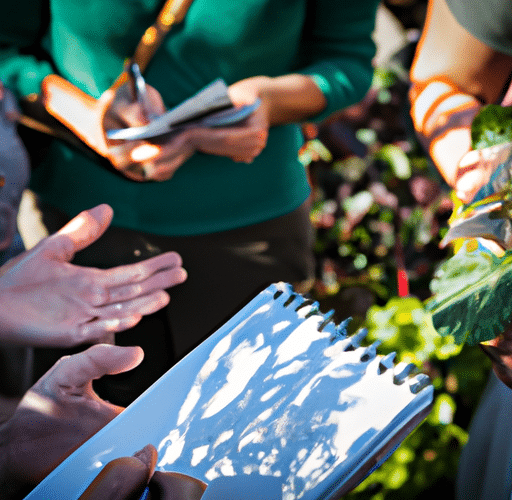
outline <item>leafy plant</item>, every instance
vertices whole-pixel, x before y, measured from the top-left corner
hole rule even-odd
[[[458,344],[468,343],[472,345],[492,339],[501,334],[510,325],[512,309],[511,279],[512,275],[512,252],[472,239],[476,237],[498,241],[503,247],[509,244],[508,237],[511,213],[510,152],[508,145],[512,140],[512,109],[495,105],[484,106],[472,123],[472,140],[474,149],[485,148],[502,144],[507,145],[488,153],[487,161],[494,161],[496,171],[483,191],[485,197],[466,206],[462,205],[453,213],[452,226],[448,232],[450,239],[459,238],[458,250],[455,255],[442,264],[434,276],[431,285],[433,296],[427,303],[427,308],[432,312],[434,326],[441,335],[452,334]]]
[[[512,141],[512,107],[504,107],[499,105],[491,104],[483,107],[475,117],[472,124],[471,135],[473,149],[480,149],[499,144]]]
[[[510,323],[512,316],[512,253],[507,251],[501,259],[485,248],[475,240],[468,240],[454,256],[443,263],[437,271],[431,284],[433,296],[427,303],[427,307],[432,313],[434,326],[441,335],[452,334],[458,344],[468,343],[472,345],[492,339],[501,334]]]
[[[421,372],[429,375],[435,388],[435,403],[429,418],[412,433],[392,455],[357,488],[345,497],[349,500],[426,500],[435,495],[454,497],[454,486],[459,454],[466,441],[468,424],[490,372],[490,360],[478,349],[456,343],[452,335],[438,335],[428,301],[432,295],[430,284],[435,274],[436,283],[441,287],[439,264],[452,257],[452,249],[439,247],[454,206],[449,192],[416,140],[408,113],[406,70],[400,63],[411,60],[407,53],[393,60],[390,66],[377,68],[372,88],[363,101],[321,125],[308,125],[305,134],[307,140],[300,157],[308,168],[313,189],[311,219],[316,231],[317,274],[312,296],[319,302],[321,311],[335,310],[334,319],[339,323],[350,316],[349,333],[364,325],[368,330],[367,342],[380,341],[379,353],[397,352],[397,360],[414,363]]]

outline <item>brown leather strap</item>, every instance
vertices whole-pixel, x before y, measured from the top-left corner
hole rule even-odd
[[[155,23],[146,30],[138,44],[131,60],[137,64],[143,73],[158,48],[173,25],[182,22],[193,0],[167,0],[157,17]],[[66,140],[76,146],[79,140],[71,131],[67,131],[62,127],[56,127],[54,121],[48,122],[39,116],[31,116],[27,113],[19,115],[18,121],[21,125],[58,138]],[[116,88],[127,81],[127,74],[124,70],[113,84],[111,88]],[[29,102],[37,102],[37,94],[29,97]]]
[[[151,60],[154,54],[173,25],[182,22],[193,0],[167,0],[159,14],[154,24],[147,29],[139,42],[132,59],[139,67],[142,74]]]

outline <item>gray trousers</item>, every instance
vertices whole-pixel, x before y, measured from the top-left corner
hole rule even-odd
[[[504,384],[491,372],[490,378],[471,423],[469,431],[469,439],[461,454],[456,487],[456,500],[510,500],[512,488],[512,390]]]

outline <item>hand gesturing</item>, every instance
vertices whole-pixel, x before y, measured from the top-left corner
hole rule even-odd
[[[126,347],[98,344],[78,354],[62,358],[25,394],[13,416],[0,430],[0,490],[10,498],[19,498],[19,493],[32,488],[39,482],[73,451],[121,412],[123,408],[111,404],[100,399],[92,390],[92,381],[106,374],[114,374],[130,370],[139,364],[144,356],[140,347]]]
[[[186,278],[186,272],[181,266],[181,257],[173,251],[137,263],[104,270],[77,266],[70,263],[75,253],[97,240],[109,225],[112,218],[112,209],[106,205],[100,205],[78,215],[58,232],[42,241],[35,247],[9,262],[0,269],[0,339],[26,345],[68,347],[81,344],[99,342],[106,334],[122,331],[135,325],[143,316],[154,312],[168,304],[170,298],[165,289],[183,282]]]

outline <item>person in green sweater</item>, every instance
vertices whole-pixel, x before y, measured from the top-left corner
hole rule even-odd
[[[165,311],[148,317],[118,342],[143,346],[147,360],[129,374],[109,379],[99,393],[119,404],[126,405],[265,286],[275,281],[288,281],[305,293],[314,278],[313,238],[307,201],[310,193],[307,175],[296,154],[303,141],[300,121],[320,121],[333,112],[360,101],[371,84],[375,47],[372,38],[378,1],[318,0],[253,0],[245,2],[194,0],[183,21],[170,31],[143,74],[152,93],[169,110],[220,76],[227,82],[232,102],[249,104],[259,97],[261,105],[243,125],[219,129],[192,128],[165,143],[160,156],[152,159],[150,173],[145,182],[135,182],[56,140],[32,174],[31,188],[37,193],[44,219],[51,233],[73,214],[102,202],[114,208],[114,221],[101,241],[75,256],[76,263],[102,268],[132,262],[172,249],[181,254],[189,279],[171,291],[171,301]],[[98,99],[120,75],[125,59],[132,56],[138,41],[157,16],[162,2],[158,0],[127,2],[123,0],[26,0],[6,8],[0,30],[0,78],[20,99],[39,92],[43,78],[54,72]],[[63,352],[36,354],[36,373],[44,373]]]

